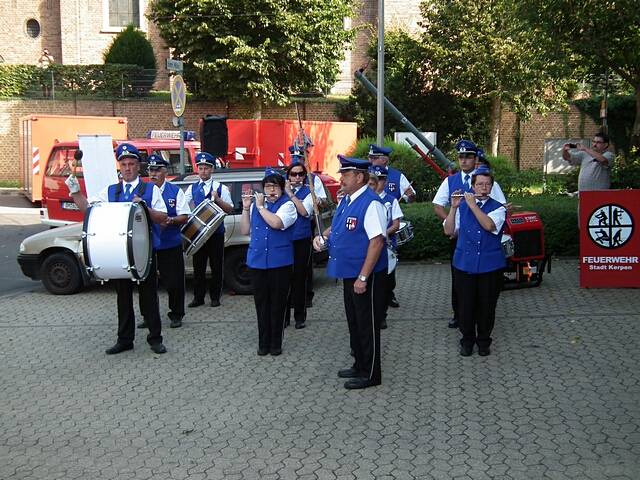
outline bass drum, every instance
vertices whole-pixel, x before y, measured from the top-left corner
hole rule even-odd
[[[142,202],[137,203],[125,202],[116,202],[112,203],[95,203],[88,208],[84,220],[82,237],[84,258],[86,267],[99,280],[104,281],[112,279],[128,279],[140,281],[145,279],[149,275],[152,262],[151,222],[146,205]]]

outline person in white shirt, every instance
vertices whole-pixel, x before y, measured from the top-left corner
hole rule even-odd
[[[207,261],[211,270],[211,277],[208,287],[212,307],[220,306],[223,281],[224,247],[225,228],[223,223],[211,236],[204,245],[195,252],[192,257],[194,273],[194,298],[187,306],[191,308],[203,305],[207,287],[206,275]],[[193,204],[193,209],[197,208],[200,204],[206,200],[212,201],[226,213],[230,214],[233,210],[233,202],[228,187],[214,180],[212,174],[215,163],[215,158],[207,152],[201,152],[196,155],[196,164],[198,169],[199,181],[189,186],[185,192],[185,197],[188,204]]]
[[[71,175],[66,181],[72,198],[82,212],[86,212],[90,203],[101,202],[134,202],[145,201],[152,222],[157,225],[164,223],[167,218],[166,207],[159,188],[153,184],[142,182],[139,176],[140,164],[139,152],[135,146],[124,142],[117,147],[116,154],[120,170],[121,182],[106,187],[96,195],[88,199],[81,193],[79,184],[75,176]],[[157,277],[156,260],[154,251],[149,274],[145,280],[139,283],[140,308],[149,331],[147,340],[153,353],[161,354],[167,351],[163,343],[157,291]],[[109,355],[116,354],[132,349],[135,335],[135,316],[133,306],[133,282],[129,279],[112,279],[116,287],[118,312],[118,337],[116,343],[104,353]],[[158,230],[154,227],[151,232],[154,246],[159,244]]]

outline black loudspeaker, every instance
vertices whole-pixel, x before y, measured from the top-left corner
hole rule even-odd
[[[202,119],[201,128],[201,150],[205,152],[209,153],[215,157],[223,157],[227,154],[228,148],[228,131],[226,122],[227,118],[225,116],[207,115]]]

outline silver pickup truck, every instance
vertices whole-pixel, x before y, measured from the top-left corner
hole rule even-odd
[[[95,280],[84,265],[82,234],[82,223],[55,228],[30,236],[21,243],[17,260],[24,274],[34,280],[41,280],[48,291],[53,294],[63,295],[77,293]],[[229,188],[234,204],[234,212],[225,217],[225,240],[224,281],[227,288],[238,294],[251,294],[251,288],[246,261],[246,254],[249,237],[239,233],[239,226],[242,207],[241,196],[243,191],[251,190],[260,191],[265,169],[263,168],[215,170],[212,177]],[[335,210],[335,203],[327,190],[328,205],[322,211],[323,223],[329,226]],[[173,182],[186,189],[188,185],[198,180],[197,176],[192,175],[182,180]],[[314,263],[326,261],[326,252],[314,253]],[[187,276],[192,275],[192,264],[190,260],[185,262]]]

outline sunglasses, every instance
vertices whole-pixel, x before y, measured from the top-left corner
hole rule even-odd
[[[303,172],[290,172],[289,175],[289,177],[304,177],[305,175],[305,173]]]

